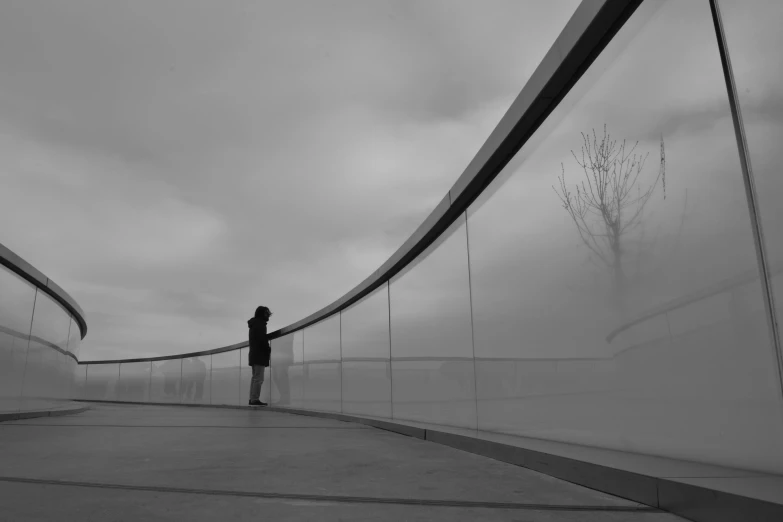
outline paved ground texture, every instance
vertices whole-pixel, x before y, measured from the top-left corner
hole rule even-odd
[[[90,410],[78,415],[0,422],[0,521],[68,520],[93,521],[341,520],[350,521],[575,521],[672,522],[684,519],[535,472],[422,440],[351,423],[257,410],[93,404]]]

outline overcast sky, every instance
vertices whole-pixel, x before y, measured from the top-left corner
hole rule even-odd
[[[245,340],[247,319],[257,304],[265,304],[274,310],[270,328],[284,327],[331,302],[369,275],[407,238],[454,182],[527,80],[575,9],[579,0],[499,1],[211,1],[6,0],[0,6],[0,241],[64,287],[85,309],[90,331],[81,348],[81,359],[173,353],[217,347]]]

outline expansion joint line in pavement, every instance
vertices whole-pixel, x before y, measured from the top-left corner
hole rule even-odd
[[[29,423],[13,422],[15,423],[4,425],[13,427],[17,426],[32,427],[85,427],[108,428],[163,428],[167,429],[190,428],[213,428],[236,429],[294,429],[299,430],[303,429],[324,430],[368,430],[372,428],[361,426],[256,426],[238,426],[216,425],[156,425],[112,424],[71,424],[45,423]]]
[[[573,505],[568,505],[502,502],[491,502],[447,500],[403,498],[363,497],[348,496],[242,491],[178,488],[159,486],[145,486],[42,479],[15,477],[0,477],[0,482],[60,486],[168,493],[243,497],[321,502],[383,504],[476,508],[552,511],[607,512],[661,512],[661,510],[646,506]]]

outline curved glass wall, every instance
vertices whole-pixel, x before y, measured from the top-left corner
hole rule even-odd
[[[79,326],[68,311],[44,291],[4,266],[0,266],[0,413],[5,413],[44,408],[46,401],[54,399],[67,399],[74,395],[74,379],[77,374],[77,357],[81,336]]]
[[[304,374],[303,378],[304,400],[303,408],[333,411],[341,411],[342,390],[341,371],[340,314],[336,314],[326,319],[305,329],[303,333],[304,363]]]
[[[391,280],[389,289],[390,311],[393,417],[398,418],[475,428],[476,422],[475,389],[467,240],[464,214],[420,258]]]
[[[709,3],[708,2],[645,2],[556,110],[535,141],[522,149],[488,192],[468,209],[480,429],[737,466],[783,469],[783,425],[780,421],[780,395],[758,278],[734,285],[735,278],[756,272],[757,262],[736,140]]]
[[[389,315],[389,300],[388,285],[384,284],[377,290],[345,310],[341,312],[342,393],[342,410],[347,413],[351,413],[390,418],[392,406]]]
[[[449,229],[411,263],[361,300],[306,328],[273,340],[271,365],[261,398],[276,405],[429,423],[655,455],[774,473],[783,473],[783,399],[769,314],[782,323],[783,242],[778,238],[781,178],[777,173],[781,125],[779,35],[773,22],[782,16],[778,2],[720,0],[745,128],[732,115],[710,2],[644,1],[535,133]],[[245,348],[194,359],[139,364],[139,383],[150,370],[150,401],[245,405],[250,381]],[[119,379],[122,398],[135,374],[115,365],[87,365],[82,396],[112,396],[111,379]],[[736,129],[745,130],[761,215],[751,214]],[[765,249],[770,262],[775,309],[763,298],[758,252]],[[753,219],[759,219],[766,233],[762,247],[754,243]],[[22,285],[15,291],[28,301],[30,296]],[[56,344],[59,334],[47,333]]]

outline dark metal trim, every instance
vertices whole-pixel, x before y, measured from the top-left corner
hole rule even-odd
[[[728,46],[719,6],[717,0],[710,0],[710,4],[729,102],[736,137],[739,156],[746,193],[749,214],[756,250],[762,293],[767,314],[767,322],[777,364],[780,391],[783,392],[783,352],[781,348],[781,338],[777,319],[771,275],[755,183],[752,171],[750,155],[745,129],[742,119],[740,104],[729,54]]]

